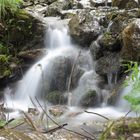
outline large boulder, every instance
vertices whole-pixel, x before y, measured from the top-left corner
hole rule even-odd
[[[46,12],[46,16],[57,16],[61,14],[59,13],[63,10],[67,10],[72,8],[72,4],[70,0],[64,1],[66,0],[61,1],[63,0],[59,0],[57,1],[56,1],[49,5]]]
[[[112,6],[115,6],[119,8],[120,9],[125,9],[123,8],[129,9],[138,8],[139,7],[138,3],[134,0],[112,0]]]
[[[111,6],[112,1],[110,0],[100,0],[102,1],[98,0],[100,1],[94,0],[90,0],[91,4],[91,6],[97,7],[102,6]]]
[[[124,29],[122,33],[123,43],[122,53],[121,57],[124,59],[138,61],[136,60],[140,60],[140,19],[136,19],[131,23]]]
[[[31,49],[33,50],[28,50],[19,52],[18,57],[24,61],[24,63],[27,63],[25,64],[29,63],[33,63],[40,59],[41,58],[46,54],[46,50],[44,49]]]
[[[55,90],[64,91],[68,90],[68,84],[71,73],[72,67],[73,67],[73,63],[74,63],[72,59],[70,58],[60,56],[58,57],[57,57],[53,63],[53,65],[51,71],[53,72],[53,76],[50,82],[50,91]],[[71,82],[71,89],[77,86],[78,81],[82,74],[83,74],[83,70],[76,66],[73,71],[71,79],[72,79]]]
[[[120,68],[120,54],[115,52],[116,53],[111,53],[107,52],[107,54],[103,57],[100,58],[97,62],[95,66],[95,70],[97,74],[104,76],[107,76],[107,74],[114,73],[114,74],[118,72]]]
[[[102,38],[102,36],[99,36],[97,40],[92,42],[90,46],[90,50],[93,60],[97,60],[103,56],[103,51],[101,45],[99,43],[100,38]]]
[[[98,100],[99,97],[96,91],[95,90],[91,90],[89,91],[84,95],[80,101],[79,105],[80,103],[80,106],[87,107],[95,107],[99,105],[99,98]]]
[[[48,101],[54,105],[57,105],[60,104],[58,105],[62,104],[66,104],[67,102],[67,100],[63,93],[62,93],[58,91],[52,91],[54,92],[50,92],[49,95],[48,93],[46,97],[47,101]]]
[[[97,38],[100,33],[101,29],[100,31],[100,26],[97,19],[93,18],[93,15],[87,10],[79,10],[81,11],[77,11],[77,14],[71,18],[70,22],[69,23],[70,34],[73,38],[76,41],[83,46],[89,46],[91,42]]]

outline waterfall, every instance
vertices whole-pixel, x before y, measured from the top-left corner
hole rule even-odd
[[[71,42],[69,34],[68,36],[68,31],[67,26],[62,25],[64,24],[59,24],[59,25],[55,22],[49,24],[49,28],[46,30],[45,41],[46,47],[47,49],[46,54],[42,59],[37,62],[29,69],[25,75],[22,80],[21,80],[17,83],[17,87],[13,96],[10,96],[11,92],[5,93],[5,100],[7,104],[7,106],[26,110],[30,107],[33,106],[31,99],[35,102],[35,97],[42,97],[42,99],[44,99],[46,94],[50,87],[50,83],[51,79],[55,76],[52,70],[54,66],[54,64],[59,57],[68,58],[74,63],[74,59],[78,56],[80,51],[80,60],[79,57],[76,63],[76,67],[84,73],[82,77],[81,76],[80,81],[84,81],[82,80],[85,76],[86,82],[90,76],[90,75],[86,77],[90,71],[92,71],[93,67],[93,63],[89,51],[83,50],[80,49],[73,44]],[[69,106],[73,101],[73,97],[74,93],[70,94],[69,94],[68,98]],[[41,93],[39,89],[44,87],[43,92],[45,93]],[[91,84],[94,84],[94,80],[92,80]],[[89,81],[86,85],[89,84],[90,80]],[[71,102],[71,97],[72,95],[72,100]],[[82,87],[78,87],[78,89],[80,88]],[[79,92],[75,93],[78,94]]]
[[[56,62],[61,57],[60,61],[68,58],[69,63],[65,72],[70,71],[66,78],[65,76],[66,82],[66,88],[68,84],[73,70],[72,69],[75,64],[76,71],[78,68],[78,75],[81,71],[81,74],[75,87],[67,89],[61,90],[68,99],[68,106],[79,106],[80,102],[87,93],[91,90],[96,92],[97,96],[97,101],[100,105],[91,109],[96,112],[104,115],[108,114],[112,115],[112,111],[119,116],[123,114],[122,112],[118,112],[118,108],[120,108],[120,106],[115,107],[111,107],[107,105],[109,94],[109,90],[105,89],[100,89],[98,85],[102,78],[95,72],[94,68],[95,62],[93,61],[89,50],[80,49],[80,48],[72,43],[70,37],[68,33],[68,28],[62,24],[58,26],[57,22],[51,22],[48,29],[46,31],[45,39],[46,49],[46,55],[42,59],[37,62],[28,70],[23,79],[17,82],[17,88],[13,90],[8,88],[5,89],[5,102],[8,107],[22,110],[26,110],[34,105],[31,100],[35,101],[35,97],[41,97],[39,99],[41,103],[45,101],[49,106],[50,102],[45,99],[50,89],[52,80],[57,75],[53,74],[59,69],[54,69]],[[108,77],[108,82],[111,86],[112,82],[116,83],[117,80],[116,75],[110,74]],[[118,104],[122,105],[125,102],[119,102]],[[70,70],[68,69],[70,64],[72,65]],[[40,89],[40,88],[43,88],[43,94]],[[65,67],[65,63],[61,62]],[[57,84],[54,80],[54,85]],[[69,86],[71,87],[71,82]],[[58,75],[61,73],[57,73]],[[74,78],[76,77],[74,74]]]
[[[18,82],[17,84],[17,88],[14,93],[12,97],[10,94],[11,94],[11,91],[9,92],[8,88],[6,89],[5,94],[5,99],[7,106],[22,109],[26,109],[30,106],[32,106],[32,103],[30,98],[34,99],[39,94],[38,91],[38,87],[43,85],[40,85],[42,78],[43,73],[46,68],[49,71],[51,64],[50,64],[52,60],[59,56],[68,55],[71,51],[73,54],[73,52],[70,46],[70,37],[67,33],[67,29],[68,28],[64,27],[61,29],[54,28],[56,29],[51,28],[51,24],[49,28],[49,29],[46,30],[46,36],[45,40],[46,46],[48,49],[44,58],[43,58],[32,66],[27,72],[23,78],[23,79]],[[47,40],[49,40],[49,42],[46,41]],[[7,91],[8,89],[8,93]]]

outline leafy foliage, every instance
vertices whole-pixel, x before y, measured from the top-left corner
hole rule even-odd
[[[16,11],[19,7],[21,2],[23,1],[21,0],[0,0],[0,19],[1,19],[6,16],[7,12],[10,11],[12,13]]]
[[[125,80],[125,84],[126,86],[130,86],[132,87],[129,93],[124,97],[131,105],[133,110],[139,112],[140,112],[140,69],[137,62],[131,62],[128,64],[125,65],[129,68],[128,69],[126,72],[132,72],[130,76]]]

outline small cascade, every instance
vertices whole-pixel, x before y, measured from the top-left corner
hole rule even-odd
[[[60,90],[58,87],[63,86],[62,83],[66,86],[67,89],[61,89],[61,93],[68,99],[67,104],[70,108],[76,107],[81,105],[80,103],[82,99],[86,96],[89,91],[93,91],[96,95],[96,103],[100,105],[96,106],[96,104],[92,109],[102,114],[107,114],[109,110],[110,115],[115,109],[115,113],[122,116],[122,112],[116,112],[119,107],[112,107],[108,106],[108,102],[109,94],[110,89],[105,89],[107,88],[100,89],[99,84],[102,80],[100,76],[95,72],[94,68],[95,62],[93,61],[89,50],[80,49],[72,43],[69,35],[68,34],[68,30],[66,25],[60,24],[62,23],[57,24],[57,20],[54,22],[49,22],[49,27],[46,31],[45,42],[47,50],[45,55],[42,59],[37,62],[29,69],[25,75],[22,80],[17,83],[17,88],[13,90],[8,88],[6,89],[5,94],[5,102],[8,107],[22,110],[26,110],[30,107],[33,107],[33,104],[31,100],[35,101],[36,96],[40,101],[42,103],[46,102],[48,106],[51,103],[46,99],[46,95],[48,95],[56,90]],[[112,85],[117,83],[117,73],[108,73],[108,84],[111,88]],[[54,67],[57,65],[62,65],[62,69],[63,68],[67,70],[61,71],[61,67]],[[100,36],[95,43],[97,47],[100,47],[98,43]],[[56,80],[60,78],[58,75],[62,74],[61,81]],[[73,87],[71,81],[75,81],[73,80],[77,81]],[[122,100],[118,104],[125,104]],[[59,57],[62,63],[58,63]],[[73,77],[72,78],[73,72],[75,74]],[[68,63],[64,63],[67,61],[68,59]],[[74,72],[78,70],[76,74]],[[55,85],[59,83],[59,86]],[[111,25],[113,23],[110,23],[110,27]],[[77,78],[76,80],[73,78]],[[109,31],[109,26],[108,29]],[[64,76],[63,74],[64,71]]]
[[[107,28],[107,32],[110,32],[110,27],[112,26],[113,22],[114,21],[110,21],[108,27]]]
[[[80,79],[77,87],[75,90],[73,90],[71,94],[72,94],[71,97],[72,95],[71,99],[72,97],[72,105],[74,106],[78,106],[82,98],[83,97],[91,90],[95,90],[97,92],[98,96],[98,100],[99,100],[98,102],[100,102],[100,94],[100,90],[97,85],[98,81],[99,81],[99,77],[98,76],[93,70],[88,70],[90,71],[86,71]]]

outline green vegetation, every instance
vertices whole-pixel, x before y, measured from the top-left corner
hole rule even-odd
[[[132,87],[128,94],[124,97],[131,105],[132,109],[137,112],[140,112],[140,70],[137,62],[132,62],[132,61],[125,65],[126,67],[127,65],[128,70],[125,72],[132,72],[129,77],[125,80],[125,86],[130,86]]]
[[[0,19],[4,18],[9,12],[10,11],[12,13],[16,11],[19,7],[21,2],[23,1],[21,0],[0,0]]]

